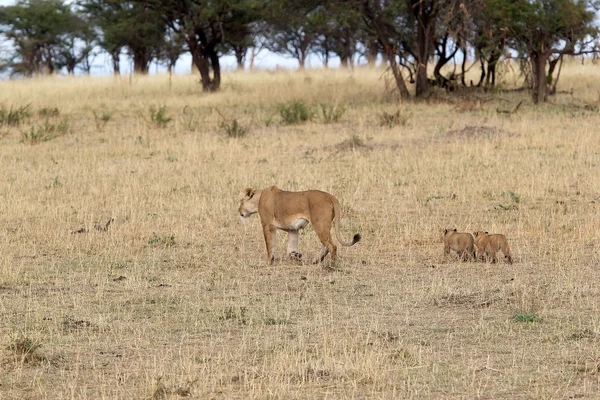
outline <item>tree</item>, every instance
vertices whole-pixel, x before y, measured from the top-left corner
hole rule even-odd
[[[534,103],[545,102],[549,93],[548,86],[551,75],[546,74],[546,66],[553,55],[575,54],[582,51],[587,43],[592,43],[592,37],[597,36],[597,29],[593,24],[595,15],[594,10],[599,9],[596,1],[582,0],[539,0],[533,1],[519,0],[506,4],[499,0],[488,0],[495,5],[502,8],[504,13],[507,32],[507,40],[511,46],[531,61],[533,82],[532,95]]]
[[[177,61],[180,57],[186,50],[185,40],[185,36],[180,33],[176,32],[169,28],[165,37],[164,41],[162,41],[162,47],[159,52],[158,58],[166,64],[169,74],[172,74],[174,68]]]
[[[136,0],[136,2],[153,9],[173,31],[183,35],[194,64],[200,72],[203,90],[211,92],[219,90],[221,81],[220,55],[228,38],[232,37],[241,30],[246,30],[245,24],[240,24],[240,18],[247,22],[257,19],[258,11],[262,5],[260,0],[229,0],[225,1],[181,0]]]
[[[317,39],[319,35],[319,28],[322,24],[323,15],[321,2],[310,0],[302,0],[292,3],[284,1],[276,0],[269,3],[269,14],[266,18],[268,24],[268,28],[266,36],[267,44],[267,48],[272,51],[289,57],[294,58],[298,61],[300,69],[304,69],[307,57],[316,45]]]
[[[325,2],[324,6],[318,10],[319,16],[316,20],[317,24],[315,28],[318,33],[314,49],[320,55],[326,67],[330,56],[333,55],[339,56],[341,67],[351,67],[353,58],[356,51],[356,47],[362,31],[361,16],[359,12],[353,9],[346,4],[335,2]]]
[[[99,45],[112,57],[114,74],[118,75],[120,67],[119,62],[121,54],[124,48],[133,60],[135,73],[147,74],[151,60],[158,57],[160,51],[163,47],[167,29],[161,15],[153,9],[135,1],[105,0],[80,0],[78,4],[87,17],[92,21],[99,37]]]
[[[89,39],[87,25],[85,21],[75,14],[69,5],[61,0],[20,0],[13,6],[2,7],[0,14],[0,31],[13,44],[14,52],[8,63],[8,67],[12,74],[21,74],[27,76],[38,74],[51,74],[59,70],[64,66],[72,74],[76,65],[84,59],[87,51],[80,49],[81,43]]]
[[[430,58],[434,52],[434,45],[435,31],[438,15],[443,6],[453,5],[453,2],[446,2],[439,0],[406,0],[401,2],[374,0],[362,0],[362,10],[367,28],[376,35],[378,41],[384,50],[388,60],[399,58],[397,64],[412,69],[416,82],[415,97],[423,97],[428,93],[429,85],[427,69]],[[404,98],[409,93],[403,88],[399,88]],[[404,85],[395,74],[397,83],[404,87]],[[396,70],[396,66],[392,65],[392,70]]]

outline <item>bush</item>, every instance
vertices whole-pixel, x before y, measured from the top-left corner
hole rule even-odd
[[[16,108],[11,107],[7,108],[3,106],[0,106],[0,126],[4,125],[11,126],[17,126],[24,122],[28,118],[30,117],[29,104],[24,106]]]
[[[30,126],[29,130],[21,131],[22,138],[21,142],[33,145],[34,144],[38,144],[65,135],[69,133],[70,125],[67,118],[63,118],[60,122],[54,123],[47,119],[42,125],[39,124]]]
[[[345,112],[345,108],[342,106],[324,104],[320,104],[321,110],[322,110],[323,118],[325,123],[337,123],[341,117]]]
[[[158,109],[154,106],[150,106],[149,113],[150,111],[150,120],[156,127],[161,128],[165,128],[168,123],[172,121],[172,118],[167,115],[167,110],[166,106],[160,106]]]
[[[312,120],[313,116],[312,110],[302,101],[293,101],[286,104],[279,105],[279,110],[283,123],[289,125],[301,123]]]
[[[391,114],[384,111],[379,115],[379,122],[380,126],[385,126],[389,128],[400,125],[401,126],[405,126],[408,122],[410,115],[406,113],[401,112],[401,110],[397,110],[395,113]]]

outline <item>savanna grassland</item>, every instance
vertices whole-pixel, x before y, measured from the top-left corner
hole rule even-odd
[[[203,94],[195,76],[122,78],[58,78],[0,82],[0,104],[12,122],[1,125],[0,258],[0,398],[9,399],[273,398],[498,399],[598,398],[600,394],[600,116],[599,111],[600,67],[572,63],[563,68],[558,94],[547,104],[534,108],[526,92],[472,93],[450,97],[441,92],[427,101],[400,104],[388,93],[380,70],[226,73],[221,93]],[[288,190],[321,189],[336,195],[343,205],[342,234],[347,241],[357,231],[364,239],[352,248],[339,247],[335,266],[296,262],[285,258],[285,234],[280,234],[274,266],[264,266],[264,244],[258,216],[241,223],[237,210],[245,186],[260,188],[275,184]],[[442,229],[454,227],[467,232],[482,230],[506,234],[516,263],[460,262],[455,255],[443,256]],[[307,261],[316,258],[320,244],[309,225],[300,238],[300,249]],[[313,121],[291,123],[295,113],[302,114],[304,105]],[[497,112],[512,110],[523,101],[515,114]]]

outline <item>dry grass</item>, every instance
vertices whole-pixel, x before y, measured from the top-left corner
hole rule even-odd
[[[600,117],[597,110],[599,68],[572,64],[563,69],[562,86],[575,94],[552,97],[552,103],[534,109],[525,93],[492,95],[474,92],[481,105],[458,113],[453,102],[434,101],[399,105],[388,99],[379,71],[226,74],[222,93],[204,95],[194,77],[175,77],[170,88],[166,77],[123,79],[60,79],[0,82],[0,105],[16,107],[31,103],[32,117],[19,126],[0,127],[0,158],[3,171],[0,218],[0,398],[259,398],[597,398],[599,392],[600,292],[599,248],[600,230]],[[273,184],[289,189],[319,188],[333,193],[343,202],[343,236],[361,231],[364,241],[351,248],[340,248],[336,269],[283,260],[284,236],[280,234],[276,265],[266,268],[258,216],[244,224],[238,221],[236,210],[244,186],[264,187]],[[462,263],[442,255],[441,233],[445,227],[506,233],[512,248],[515,264]],[[297,125],[282,125],[278,105],[300,100],[316,110],[314,121]],[[67,117],[69,131],[36,144],[23,141],[22,131]],[[318,114],[318,104],[344,107],[339,122],[326,124]],[[317,255],[318,241],[310,228],[301,236],[300,248],[309,259]],[[230,118],[249,130],[243,138],[229,138],[218,126]],[[402,124],[381,127],[380,116],[401,111]],[[150,112],[165,106],[164,124],[156,122]],[[515,115],[500,114],[495,109],[510,109],[525,100]]]

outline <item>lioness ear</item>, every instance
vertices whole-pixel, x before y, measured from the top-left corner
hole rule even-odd
[[[455,232],[458,230],[455,228],[452,230]]]
[[[446,229],[448,228],[444,229],[444,234],[448,233],[448,229]]]
[[[486,235],[490,233],[486,231],[485,233]]]
[[[252,197],[254,193],[255,192],[253,188],[249,187],[248,186],[245,190],[246,196],[248,197]]]

